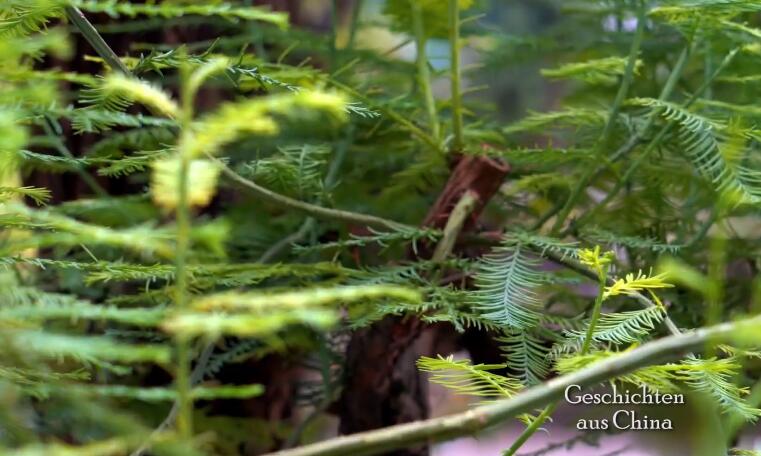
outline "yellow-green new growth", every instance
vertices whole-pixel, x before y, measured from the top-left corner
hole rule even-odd
[[[614,252],[610,251],[602,253],[599,245],[592,249],[580,249],[578,252],[578,257],[580,262],[594,270],[598,277],[606,274],[608,266],[615,258]]]
[[[151,191],[152,199],[160,206],[166,209],[175,209],[178,203],[178,193],[180,161],[176,156],[158,160],[152,163],[153,171],[151,175]],[[193,183],[188,187],[187,202],[191,207],[202,207],[208,205],[215,193],[220,170],[219,165],[209,160],[197,159],[190,161],[188,168],[188,181]]]
[[[178,336],[187,337],[202,335],[209,337],[217,337],[221,335],[231,335],[248,337],[269,335],[289,325],[302,324],[324,328],[336,323],[338,316],[336,310],[324,307],[333,304],[360,302],[381,299],[392,299],[414,303],[419,303],[422,298],[419,292],[408,288],[384,285],[346,287],[325,288],[269,294],[255,293],[221,293],[200,298],[191,303],[192,312],[181,312],[167,319],[161,326],[164,330]],[[221,312],[234,312],[227,315]]]
[[[158,112],[172,118],[176,118],[179,114],[179,108],[169,95],[162,90],[144,81],[119,74],[112,74],[106,78],[101,88],[105,97],[118,97],[141,103]]]
[[[298,291],[273,294],[253,293],[225,293],[206,296],[197,300],[192,303],[192,308],[202,311],[261,311],[269,309],[289,309],[321,306],[333,303],[344,303],[386,298],[399,300],[411,303],[418,303],[422,300],[420,293],[415,290],[397,286],[377,285],[375,286],[359,286],[332,288],[320,288]]]
[[[524,389],[524,385],[519,380],[492,372],[492,370],[503,369],[508,366],[504,364],[472,364],[469,359],[455,360],[453,356],[443,357],[439,355],[435,358],[424,356],[418,359],[417,366],[420,371],[430,373],[430,381],[462,394],[474,397],[483,398],[485,402],[509,398],[514,396]],[[530,415],[524,414],[518,417],[523,423],[528,423],[534,418]]]
[[[636,275],[629,273],[623,278],[616,280],[613,285],[606,287],[603,296],[606,299],[612,296],[623,295],[629,296],[644,290],[649,290],[674,287],[665,281],[666,274],[660,274],[653,276],[648,276],[639,271]]]
[[[424,356],[417,360],[417,365],[420,371],[431,373],[430,381],[445,386],[463,394],[496,399],[512,397],[524,387],[518,380],[489,371],[507,368],[507,364],[472,364],[469,359],[455,360],[452,355],[445,357],[439,355],[435,358]]]
[[[341,95],[321,92],[302,91],[297,93],[258,98],[223,105],[219,110],[194,123],[189,131],[184,131],[179,144],[180,152],[193,159],[203,154],[215,154],[224,146],[234,141],[246,133],[264,136],[271,136],[279,133],[280,129],[275,116],[288,117],[305,113],[311,115],[319,114],[321,120],[332,119],[343,121],[346,116],[345,109],[345,99]]]

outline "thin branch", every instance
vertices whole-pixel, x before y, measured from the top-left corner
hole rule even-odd
[[[594,336],[594,331],[601,314],[602,305],[604,298],[605,286],[607,282],[608,274],[608,265],[601,267],[597,272],[598,289],[593,309],[593,311],[585,337],[583,341],[580,353],[584,355],[588,353]],[[540,414],[530,424],[513,443],[508,450],[504,452],[504,456],[514,456],[523,445],[542,425],[554,412],[560,401],[556,401],[544,408]]]
[[[294,199],[267,189],[246,178],[239,175],[222,161],[207,153],[208,158],[215,162],[230,179],[246,187],[254,192],[257,196],[266,201],[293,209],[297,210],[320,219],[335,220],[351,223],[391,229],[393,230],[398,229],[411,228],[411,226],[390,220],[375,216],[362,214],[348,211],[327,208]]]
[[[590,279],[597,281],[598,277],[595,273],[579,263],[570,259],[549,251],[543,251],[537,248],[531,247],[531,249],[553,262],[554,262]],[[651,299],[640,293],[636,292],[630,295],[645,307],[653,307],[658,306]],[[668,315],[665,315],[663,321],[669,332],[673,335],[680,335],[682,332]],[[607,285],[614,285],[616,278],[609,276],[606,280]]]
[[[186,311],[189,301],[188,287],[190,278],[187,271],[189,251],[191,238],[192,218],[189,199],[189,178],[190,160],[186,153],[180,153],[178,178],[177,203],[175,210],[176,227],[175,236],[176,242],[174,303],[177,309]],[[177,391],[177,399],[176,403],[178,407],[176,426],[178,433],[183,440],[191,440],[193,433],[193,400],[191,396],[191,353],[190,340],[185,337],[176,337],[175,342],[176,358],[175,387]],[[189,128],[192,116],[192,111],[194,92],[189,83],[190,71],[187,65],[181,65],[180,70],[180,84],[182,107],[180,119],[180,125],[183,130]]]
[[[508,450],[504,452],[504,456],[514,456],[515,454],[523,445],[544,423],[554,412],[559,405],[559,401],[555,401],[543,409],[541,413],[537,416],[513,443]]]
[[[656,109],[649,117],[644,126],[621,147],[617,150],[607,159],[607,163],[596,168],[592,168],[583,175],[582,175],[577,184],[573,189],[556,219],[550,233],[557,234],[560,230],[582,193],[593,180],[594,180],[611,164],[619,160],[632,151],[643,139],[647,134],[655,122],[656,118],[660,113]],[[661,92],[658,99],[662,101],[667,100],[670,96],[685,67],[691,51],[691,43],[688,43],[683,50]]]
[[[683,243],[684,248],[690,248],[694,246],[705,238],[713,224],[716,223],[719,218],[718,212],[714,207],[711,211],[708,217],[698,230],[690,239]]]
[[[74,26],[78,29],[100,57],[114,70],[128,76],[132,74],[129,70],[103,39],[95,28],[78,8],[71,6],[66,6],[65,11],[67,16]]]
[[[479,201],[477,194],[470,190],[465,192],[452,211],[443,230],[443,235],[441,239],[438,243],[431,259],[435,262],[443,261],[449,256],[462,229],[467,219],[473,211]]]
[[[422,93],[423,101],[425,105],[432,137],[438,140],[440,136],[440,129],[436,106],[431,85],[431,75],[426,50],[427,40],[425,33],[423,22],[423,12],[418,0],[409,0],[416,45],[416,61],[418,85]]]
[[[424,441],[429,442],[440,441],[472,434],[516,416],[536,409],[563,397],[566,388],[577,385],[586,388],[668,359],[678,358],[688,353],[703,350],[708,342],[717,343],[732,339],[735,334],[761,324],[761,317],[754,317],[745,320],[722,324],[660,339],[595,363],[576,372],[558,377],[526,390],[510,399],[474,408],[466,412],[410,423],[392,426],[378,430],[344,436],[294,449],[272,453],[268,456],[337,456],[341,455],[362,456],[372,455],[410,446]]]
[[[151,436],[138,448],[129,455],[132,456],[142,456],[149,448],[155,437],[159,436],[167,429],[173,426],[179,412],[180,405],[178,400],[175,400],[169,412],[163,421],[151,432]],[[192,386],[198,385],[203,379],[204,372],[214,350],[214,342],[206,344],[196,362],[196,365],[190,375],[190,382]]]
[[[347,45],[347,49],[351,50],[354,46],[355,42],[356,34],[359,28],[359,19],[363,4],[363,0],[355,0],[351,13],[351,18],[349,30],[349,35]]]
[[[460,31],[459,0],[449,0],[449,21],[450,25],[449,29],[450,53],[451,102],[452,118],[453,140],[452,149],[459,152],[463,147],[464,142],[463,137],[462,103],[461,84],[460,45]]]
[[[607,205],[619,192],[629,180],[638,167],[644,162],[657,147],[665,136],[670,132],[675,123],[670,123],[662,127],[662,128],[650,142],[644,150],[633,162],[624,174],[616,183],[601,202],[593,207],[590,211],[580,217],[573,225],[576,228],[581,225],[593,215],[597,213]],[[710,88],[712,83],[729,64],[739,51],[739,48],[735,48],[728,53],[720,64],[715,70],[693,94],[688,99],[683,105],[683,108],[689,108],[705,92]]]
[[[598,147],[603,147],[607,146],[621,107],[628,94],[634,75],[647,21],[645,0],[640,0],[637,10],[637,26],[634,37],[632,41],[628,56],[627,64],[622,77],[622,80],[610,111],[600,139],[598,143]]]
[[[325,77],[325,81],[363,103],[376,109],[409,131],[414,136],[431,148],[441,153],[445,153],[442,148],[437,139],[394,110],[383,105],[364,95],[355,89],[332,78]]]
[[[327,347],[328,341],[322,338],[319,347],[319,369],[322,379],[323,392],[321,400],[307,416],[297,425],[284,444],[282,449],[292,448],[298,446],[304,433],[310,424],[329,409],[332,404],[338,399],[337,396],[341,389],[336,383],[340,383],[341,378],[334,378],[331,368],[333,361],[333,355],[330,353],[331,349]]]

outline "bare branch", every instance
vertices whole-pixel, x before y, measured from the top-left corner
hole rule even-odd
[[[704,349],[707,343],[715,343],[728,340],[740,330],[761,323],[761,316],[744,320],[722,324],[660,339],[599,362],[573,373],[558,377],[526,390],[510,399],[474,408],[465,412],[427,420],[392,426],[383,429],[344,436],[298,448],[272,453],[267,456],[337,456],[341,455],[366,456],[406,447],[421,442],[441,441],[475,433],[523,413],[527,413],[563,397],[565,389],[574,384],[583,388],[595,385],[667,359],[671,359]]]

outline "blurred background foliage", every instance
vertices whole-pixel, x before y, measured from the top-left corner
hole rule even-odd
[[[427,391],[414,362],[438,383],[486,400],[502,398],[667,334],[758,313],[761,174],[758,170],[759,5],[743,0],[644,1],[460,0],[207,1],[0,0],[0,320],[4,349],[0,359],[0,441],[7,454],[258,454],[354,432],[428,417]],[[759,416],[757,339],[745,333],[741,341],[622,379],[623,384],[699,394],[700,406],[723,415],[728,427],[685,436],[691,445],[716,444],[703,454],[727,453],[744,425]],[[520,418],[535,429],[551,410]],[[434,355],[465,351],[472,361]],[[410,448],[394,454],[425,454],[427,448]]]

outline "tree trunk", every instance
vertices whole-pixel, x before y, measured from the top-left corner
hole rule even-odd
[[[414,316],[399,317],[391,316],[354,333],[347,347],[344,390],[339,401],[340,423],[339,431],[344,435],[428,418],[427,390],[426,383],[417,370],[415,360],[430,351],[419,338],[423,325],[419,318]],[[465,156],[456,159],[448,182],[423,222],[424,226],[441,229],[445,226],[452,210],[466,191],[473,191],[478,196],[478,204],[466,226],[471,227],[485,204],[497,191],[510,168],[505,164],[485,157]],[[417,456],[429,454],[427,445],[385,453],[390,456]],[[434,250],[429,246],[424,246],[418,250],[422,256],[427,256]]]

